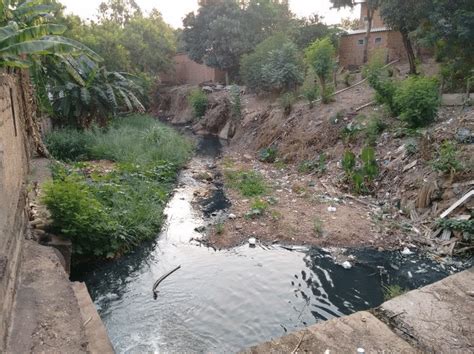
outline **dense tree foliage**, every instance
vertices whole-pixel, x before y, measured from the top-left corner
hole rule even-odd
[[[308,65],[314,72],[317,76],[321,85],[322,93],[323,95],[326,90],[326,83],[335,68],[335,49],[328,38],[324,38],[326,39],[317,40],[310,46],[306,50],[306,60]]]
[[[155,9],[145,16],[133,0],[110,0],[100,5],[98,21],[84,22],[75,16],[68,16],[63,20],[69,29],[67,35],[80,41],[101,55],[104,59],[104,65],[110,70],[132,72],[136,74],[143,74],[153,77],[171,69],[172,58],[176,51],[176,37],[171,27],[165,23],[159,11]]]
[[[407,54],[410,65],[410,73],[415,74],[416,72],[415,56],[409,34],[417,29],[425,18],[428,10],[431,6],[431,1],[427,0],[383,0],[381,4],[381,15],[385,23],[391,28],[400,32],[402,36],[403,41]]]
[[[432,46],[436,46],[438,59],[442,61],[443,65],[443,69],[442,74],[445,79],[448,89],[455,89],[466,86],[468,80],[472,80],[474,76],[474,2],[469,0],[433,0],[426,14],[427,19],[417,32],[417,38],[421,39],[422,43]],[[474,85],[471,84],[471,90]]]
[[[302,57],[296,45],[283,35],[276,35],[268,38],[257,46],[254,52],[243,56],[241,64],[241,78],[248,88],[257,92],[264,91],[269,92],[274,91],[279,92],[291,90],[295,89],[303,80],[304,67]]]

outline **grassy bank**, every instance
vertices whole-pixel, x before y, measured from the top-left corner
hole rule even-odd
[[[133,116],[117,120],[106,130],[94,129],[90,131],[81,131],[66,129],[55,131],[46,138],[47,145],[54,157],[60,161],[53,165],[53,182],[45,185],[43,201],[51,212],[53,221],[52,231],[72,239],[75,254],[84,257],[111,258],[131,250],[145,240],[153,239],[159,231],[163,221],[163,211],[179,170],[186,162],[192,151],[192,143],[173,130],[147,116]]]

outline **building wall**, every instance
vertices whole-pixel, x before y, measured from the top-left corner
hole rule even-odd
[[[405,51],[400,33],[395,31],[383,31],[381,32],[375,32],[371,33],[369,45],[369,58],[376,50],[386,50],[387,56],[387,62],[397,59],[403,59],[405,56]],[[357,34],[346,35],[341,38],[339,54],[340,65],[347,68],[354,67],[358,67],[364,64],[363,59],[365,34],[361,33]]]
[[[26,193],[25,182],[28,169],[28,148],[25,125],[25,120],[23,116],[23,105],[20,85],[15,77],[0,73],[0,353],[4,348],[12,306],[21,252],[21,240],[24,239],[28,220],[26,212]]]
[[[382,19],[380,15],[380,11],[376,10],[374,13],[372,23],[372,28],[380,28],[385,27],[384,21]],[[360,29],[367,28],[365,27],[367,20],[366,22],[367,12],[367,4],[365,3],[361,3],[361,9],[360,20],[363,25]]]
[[[167,83],[178,84],[188,84],[197,85],[202,83],[211,81],[214,82],[225,82],[225,73],[217,69],[211,68],[205,65],[196,63],[185,54],[179,54],[174,57],[174,73],[162,75],[162,81]]]

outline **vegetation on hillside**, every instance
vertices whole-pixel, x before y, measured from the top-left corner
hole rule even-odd
[[[46,139],[48,147],[55,158],[61,161],[53,166],[54,181],[45,185],[43,201],[51,213],[53,221],[52,230],[72,240],[74,253],[81,258],[112,258],[131,250],[142,242],[156,237],[163,222],[163,212],[178,171],[187,160],[192,150],[192,144],[172,129],[146,116],[134,116],[116,120],[105,130],[97,128],[87,131],[81,131],[69,129],[57,130],[48,135]]]

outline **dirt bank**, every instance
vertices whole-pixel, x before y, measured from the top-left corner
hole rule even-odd
[[[474,147],[472,138],[474,133],[474,109],[470,107],[442,107],[436,122],[427,128],[416,131],[409,130],[396,118],[390,117],[382,107],[374,105],[361,108],[374,100],[374,93],[368,85],[363,84],[337,95],[330,105],[317,104],[312,108],[304,101],[297,102],[288,116],[274,97],[261,98],[251,94],[242,94],[242,118],[237,122],[228,115],[229,93],[225,88],[210,94],[211,110],[200,120],[187,123],[197,133],[211,133],[225,138],[231,124],[232,138],[219,162],[217,171],[210,171],[213,180],[237,171],[258,173],[267,183],[267,190],[259,196],[245,197],[225,179],[221,178],[232,206],[229,212],[233,217],[219,225],[209,235],[210,243],[219,248],[235,246],[253,237],[266,243],[279,242],[298,245],[307,244],[322,246],[371,246],[385,248],[424,247],[444,256],[456,254],[455,249],[467,250],[462,231],[432,233],[437,229],[435,223],[441,213],[472,189],[474,177]],[[350,185],[341,166],[341,159],[347,149],[358,155],[371,139],[374,146],[379,173],[364,195],[358,195]],[[433,167],[444,141],[454,143],[456,158],[463,167],[454,173],[441,173]],[[452,215],[469,220],[474,205],[471,200]],[[277,155],[272,164],[259,161],[261,150],[271,147]],[[259,200],[265,204],[257,215],[249,215]],[[383,127],[374,134],[370,131],[374,121],[381,121]],[[179,109],[166,116],[173,123],[181,113]],[[396,71],[401,76],[405,75],[406,67],[400,66]],[[323,166],[316,166],[322,153],[324,157]],[[170,92],[174,93],[181,88],[173,88]]]

